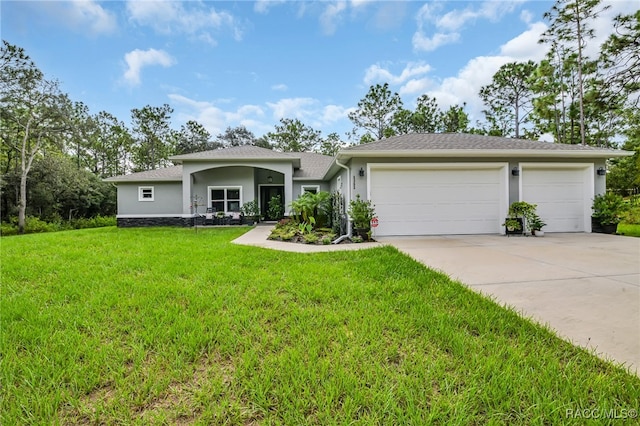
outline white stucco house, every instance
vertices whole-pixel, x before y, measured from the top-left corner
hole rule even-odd
[[[373,202],[379,222],[376,235],[498,234],[505,232],[502,225],[510,202],[525,201],[538,205],[538,213],[547,224],[546,232],[591,232],[591,206],[594,195],[606,192],[606,159],[630,155],[626,151],[507,138],[464,134],[408,134],[342,149],[335,158],[314,153],[283,153],[253,146],[244,146],[175,156],[171,158],[178,166],[114,177],[106,180],[117,185],[118,226],[189,225],[194,214],[192,199],[197,198],[203,206],[198,213],[203,213],[206,207],[227,213],[238,211],[245,202],[257,199],[263,215],[272,196],[280,195],[286,207],[304,191],[339,191],[347,202],[358,195]]]

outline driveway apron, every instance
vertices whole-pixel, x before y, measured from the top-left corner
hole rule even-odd
[[[593,352],[603,358],[624,366],[636,374],[640,373],[640,239],[613,235],[577,233],[547,234],[543,237],[510,237],[495,235],[437,236],[421,237],[379,237],[378,241],[395,247],[431,268],[439,270],[477,291],[494,299],[498,304],[511,306],[523,315],[552,328],[562,337]]]

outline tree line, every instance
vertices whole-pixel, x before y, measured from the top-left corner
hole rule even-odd
[[[26,214],[48,219],[114,214],[116,206],[114,186],[101,182],[103,178],[171,165],[170,156],[248,144],[281,151],[312,151],[334,156],[346,144],[336,132],[326,136],[296,118],[282,118],[272,131],[257,137],[244,126],[230,127],[214,137],[200,122],[188,121],[176,130],[171,123],[173,110],[169,104],[131,109],[130,126],[105,110],[91,115],[88,106],[72,100],[62,91],[58,80],[46,78],[23,49],[3,40],[0,60],[1,150],[0,155],[2,220],[17,216],[19,227],[23,230]],[[538,63],[531,61],[504,64],[494,75],[491,83],[481,88],[478,94],[485,105],[484,120],[471,125],[464,103],[441,109],[437,99],[424,94],[418,97],[413,108],[406,108],[398,94],[390,90],[388,83],[373,85],[348,116],[355,127],[344,138],[351,144],[365,143],[406,133],[458,132],[535,139],[545,134],[556,142],[622,148],[636,151],[635,155],[612,164],[608,180],[611,187],[628,188],[640,186],[640,114],[638,106],[640,86],[640,11],[614,18],[611,35],[599,49],[599,57],[592,58],[585,53],[594,39],[593,22],[604,9],[599,0],[558,0],[544,16],[551,23],[539,41],[549,47],[547,57]]]

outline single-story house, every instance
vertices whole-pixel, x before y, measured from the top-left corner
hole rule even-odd
[[[175,156],[170,159],[180,165],[105,179],[117,185],[118,226],[173,225],[188,225],[195,214],[210,208],[227,213],[239,211],[244,203],[257,199],[263,215],[272,196],[279,195],[286,207],[305,191],[337,191],[343,195],[347,203],[358,195],[373,202],[379,222],[375,235],[504,234],[503,224],[510,202],[521,201],[537,204],[537,212],[547,224],[547,232],[591,232],[591,207],[594,196],[605,192],[607,159],[631,155],[626,151],[498,137],[463,134],[406,134],[343,149],[334,157],[314,153],[278,152],[254,146],[242,146]],[[194,211],[193,199],[200,201],[201,210]]]

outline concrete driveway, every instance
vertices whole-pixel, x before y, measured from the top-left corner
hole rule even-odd
[[[548,325],[560,335],[573,343],[593,350],[601,357],[627,366],[638,375],[640,371],[640,238],[580,233],[576,234],[547,234],[543,237],[510,237],[494,235],[440,236],[424,237],[378,237],[380,243],[392,245],[430,267],[441,271],[477,291],[490,296],[499,303],[511,306],[527,317]]]

